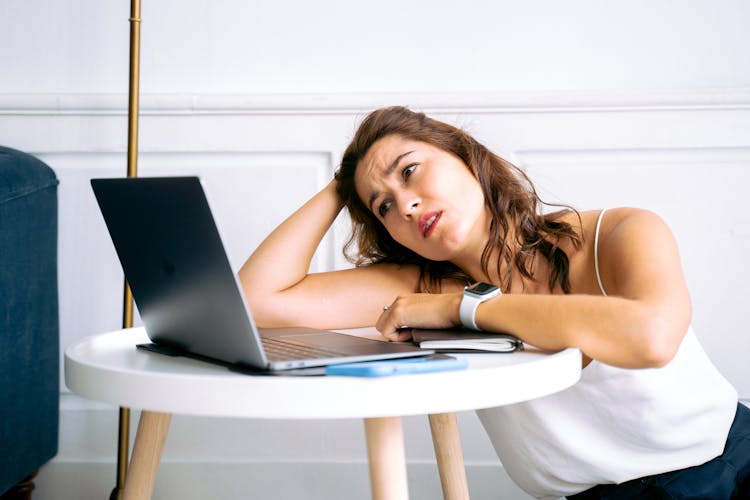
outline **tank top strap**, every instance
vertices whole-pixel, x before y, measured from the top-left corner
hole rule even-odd
[[[603,296],[608,296],[603,286],[600,274],[598,254],[598,246],[600,227],[603,216],[607,209],[603,208],[598,216],[595,229],[594,246],[594,256],[595,270],[598,284]]]

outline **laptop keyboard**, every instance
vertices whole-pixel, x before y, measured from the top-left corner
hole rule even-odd
[[[338,357],[351,355],[346,353],[324,348],[298,341],[276,338],[264,338],[262,340],[263,346],[267,356],[271,360],[289,360]]]

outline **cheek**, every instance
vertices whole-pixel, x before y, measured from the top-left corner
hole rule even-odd
[[[407,228],[399,227],[392,227],[390,228],[386,228],[391,238],[403,246],[404,246],[413,250],[413,243],[410,239],[413,235],[410,231],[404,230]]]
[[[467,171],[460,171],[444,180],[443,184],[444,192],[449,193],[454,202],[462,206],[466,207],[479,205],[483,205],[484,201],[484,196],[479,182]]]
[[[476,224],[485,218],[486,212],[484,195],[480,185],[471,177],[468,181],[466,178],[460,179],[456,179],[452,187],[452,204],[454,208],[453,213],[459,218],[455,222],[457,223],[456,232],[452,237],[460,239],[468,237],[468,234]]]

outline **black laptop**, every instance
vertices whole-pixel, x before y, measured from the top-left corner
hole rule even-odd
[[[196,177],[143,177],[139,178],[93,179],[91,184],[151,343],[145,347],[162,353],[195,357],[243,370],[262,372],[285,371],[333,364],[428,355],[434,351],[421,349],[409,344],[391,343],[309,328],[257,329],[236,275],[232,270],[200,179]]]

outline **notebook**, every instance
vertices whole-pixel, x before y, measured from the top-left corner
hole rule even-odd
[[[197,177],[144,177],[138,178],[92,179],[91,184],[151,344],[144,347],[166,354],[191,356],[225,365],[237,369],[263,372],[286,371],[333,364],[428,355],[434,353],[409,344],[392,343],[302,327],[265,329],[257,328],[237,277],[231,268],[201,180]]]
[[[460,352],[471,351],[508,353],[524,349],[523,342],[515,336],[507,334],[461,329],[434,330],[426,329],[413,329],[412,334],[412,342],[423,348],[433,349],[440,352]]]

